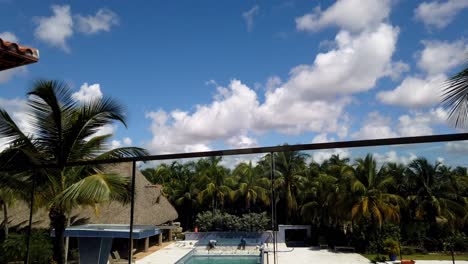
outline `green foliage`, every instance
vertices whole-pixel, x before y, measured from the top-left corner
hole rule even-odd
[[[52,246],[51,242],[50,237],[47,231],[37,230],[33,230],[31,238],[30,257],[32,262],[42,264],[50,263],[53,254],[52,250]],[[17,261],[21,261],[25,259],[26,250],[27,246],[26,234],[22,233],[21,234],[15,233],[10,234],[8,239],[5,240],[1,246],[0,262]]]
[[[386,253],[390,255],[397,255],[400,253],[398,240],[397,242],[396,240],[389,238],[388,238],[383,241],[383,249],[385,252]]]
[[[378,255],[376,256],[372,259],[372,263],[384,262],[388,259],[384,256],[382,255]]]
[[[212,211],[206,211],[198,214],[196,218],[196,224],[199,228],[199,230],[204,232],[209,231],[242,231],[255,232],[262,231],[266,230],[270,221],[269,217],[264,213],[259,214],[255,213],[245,214],[241,217],[240,217],[226,213],[223,213],[218,210],[215,210],[214,216]]]

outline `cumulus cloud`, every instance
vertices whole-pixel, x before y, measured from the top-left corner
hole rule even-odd
[[[442,41],[423,41],[425,48],[421,53],[418,62],[418,67],[425,71],[429,76],[445,73],[454,68],[464,63],[465,61],[466,55],[468,52],[468,43],[463,40],[459,40],[454,42]]]
[[[315,32],[329,26],[337,26],[343,29],[355,32],[361,31],[365,29],[376,27],[390,15],[390,0],[338,0],[331,6],[325,10],[323,12],[320,7],[316,7],[313,12],[300,17],[296,18],[296,29],[302,31],[310,31]]]
[[[53,15],[49,17],[40,17],[36,19],[37,26],[35,30],[35,35],[38,39],[43,41],[51,45],[62,49],[68,52],[70,51],[69,47],[67,43],[67,39],[73,35],[73,21],[69,5],[65,5],[61,6],[57,5],[52,6]]]
[[[406,165],[413,161],[413,160],[417,159],[417,156],[413,153],[409,153],[405,156],[406,155],[400,155],[395,151],[389,151],[382,154],[383,153],[374,153],[373,156],[376,160],[378,164],[392,163],[396,163]]]
[[[236,135],[226,140],[227,145],[234,148],[248,148],[257,147],[258,145],[256,139],[245,135]]]
[[[378,112],[373,112],[369,113],[367,118],[359,130],[352,134],[352,138],[359,139],[393,138],[397,137],[420,136],[433,134],[433,126],[444,123],[447,117],[447,112],[440,107],[431,109],[425,112],[419,111],[410,111],[410,113],[399,116],[396,120],[392,120],[389,116],[383,116]]]
[[[418,108],[430,106],[433,106],[440,102],[441,98],[441,88],[443,83],[448,77],[442,74],[441,74],[436,76],[432,76],[425,79],[410,76],[404,79],[398,87],[390,91],[382,91],[377,94],[377,98],[382,102],[386,104],[397,105],[412,108]]]
[[[249,10],[242,13],[242,16],[246,23],[248,32],[250,32],[253,30],[254,22],[254,17],[258,14],[259,10],[259,6],[257,5],[256,5]]]
[[[347,158],[351,157],[351,152],[347,149],[340,149],[336,148],[334,149],[313,151],[311,157],[313,161],[320,164],[327,160],[333,155],[339,155],[341,159],[342,158]],[[325,133],[320,133],[313,138],[312,143],[324,143],[336,141],[333,137],[328,139],[328,135]]]
[[[3,83],[5,83],[12,79],[12,78],[16,76],[20,76],[25,74],[28,72],[26,67],[18,67],[14,68],[6,70],[0,72],[0,84]]]
[[[100,84],[96,84],[88,85],[88,83],[85,83],[81,86],[79,91],[72,94],[72,98],[77,101],[82,102],[88,102],[93,100],[102,98],[103,95],[100,88]]]
[[[86,16],[81,14],[73,15],[69,5],[52,5],[51,7],[53,14],[48,17],[37,17],[33,19],[37,25],[34,33],[36,38],[52,46],[60,48],[67,52],[70,52],[70,48],[67,42],[67,40],[73,36],[75,29],[84,34],[96,34],[100,32],[107,32],[111,30],[112,26],[118,25],[119,21],[117,14],[108,9],[102,8],[97,11],[95,15],[90,15]]]
[[[151,130],[153,134],[153,139],[149,148],[158,153],[197,151],[205,151],[210,149],[209,144],[210,140],[222,139],[227,140],[238,135],[246,128],[250,127],[253,121],[253,113],[258,106],[256,93],[238,80],[233,80],[227,88],[219,87],[212,103],[208,105],[198,105],[194,113],[185,112],[180,110],[175,110],[169,113],[162,110],[154,112],[149,112],[146,116],[152,120]]]
[[[468,44],[462,40],[452,42],[440,41],[423,41],[424,49],[417,53],[417,66],[424,72],[424,76],[415,75],[406,77],[394,90],[378,92],[377,99],[386,104],[396,105],[411,108],[417,108],[430,107],[435,105],[441,101],[441,95],[443,83],[447,78],[446,73],[451,70],[460,65],[464,62],[465,55],[468,51]]]
[[[366,91],[375,87],[376,82],[379,78],[390,75],[387,68],[391,67],[391,58],[395,50],[399,29],[386,24],[382,24],[374,31],[366,31],[356,35],[351,34],[347,31],[340,31],[335,38],[337,48],[324,53],[319,53],[316,57],[313,65],[301,65],[294,68],[291,72],[290,80],[284,85],[286,89],[296,90],[296,93],[288,93],[298,98],[305,97],[312,98],[322,98],[336,95],[337,94],[346,94]],[[277,90],[279,94],[282,91]]]
[[[126,136],[123,140],[124,145],[129,146],[133,143],[132,142],[131,138],[127,137]]]
[[[383,116],[378,112],[375,111],[368,114],[367,118],[359,130],[351,135],[354,139],[364,139],[387,138],[391,138],[399,136],[392,128],[391,124],[392,122],[391,118]]]
[[[108,9],[103,8],[98,10],[94,16],[90,15],[88,16],[76,15],[77,23],[77,29],[81,32],[87,34],[94,34],[102,31],[109,32],[112,26],[118,25],[119,21],[117,14]]]
[[[455,142],[450,142],[446,143],[445,148],[447,152],[453,153],[468,154],[468,141],[459,141]]]
[[[169,112],[162,110],[147,113],[146,117],[151,119],[152,139],[147,148],[156,153],[180,152],[194,150],[211,150],[211,143],[215,141],[238,147],[255,145],[255,139],[250,135],[273,131],[292,135],[307,132],[336,134],[340,138],[346,137],[349,129],[349,118],[345,109],[354,101],[353,94],[373,89],[379,79],[385,77],[393,77],[405,70],[406,64],[399,62],[392,62],[392,56],[395,50],[399,29],[381,22],[389,15],[382,15],[373,27],[369,26],[360,32],[353,32],[344,29],[339,31],[334,40],[335,45],[330,50],[317,54],[312,64],[300,65],[291,70],[288,79],[283,82],[277,77],[272,77],[267,81],[265,95],[257,96],[256,90],[250,88],[238,80],[233,80],[228,87],[219,87],[213,80],[209,83],[217,86],[217,92],[211,103],[196,106],[195,110],[190,112],[176,109]],[[258,98],[265,98],[261,103]]]
[[[453,21],[453,20],[459,12],[468,7],[468,0],[453,0],[443,1],[435,0],[437,1],[423,2],[415,9],[414,14],[416,19],[422,21],[426,26],[430,27],[434,27],[440,29],[444,28]]]
[[[15,42],[15,43],[19,42],[19,38],[13,33],[8,31],[3,31],[5,32],[0,32],[0,38],[7,41],[11,42]]]

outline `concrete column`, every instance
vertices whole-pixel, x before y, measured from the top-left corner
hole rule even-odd
[[[147,252],[149,248],[149,237],[146,237],[144,243],[144,248],[143,252]]]
[[[162,246],[162,242],[163,240],[162,237],[163,239],[162,231],[158,236],[158,245],[161,246]]]
[[[172,241],[173,236],[173,232],[172,229],[169,229],[168,232],[168,241]],[[169,224],[172,228],[173,223],[171,220],[169,223]]]
[[[172,241],[173,232],[172,229],[168,229],[168,241]]]

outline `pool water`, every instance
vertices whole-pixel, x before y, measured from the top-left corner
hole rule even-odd
[[[194,255],[189,258],[186,262],[183,263],[188,264],[257,264],[260,262],[260,258],[255,256],[198,256]]]

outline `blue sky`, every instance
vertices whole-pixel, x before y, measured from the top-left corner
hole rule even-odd
[[[131,1],[77,1],[73,2],[0,0],[0,37],[38,48],[41,56],[39,63],[0,74],[0,106],[10,111],[20,124],[25,110],[24,95],[35,78],[61,79],[69,83],[76,93],[76,100],[86,100],[104,95],[116,98],[128,108],[128,128],[117,126],[103,128],[100,133],[115,133],[113,146],[135,145],[148,148],[153,154],[273,145],[449,133],[457,132],[446,123],[446,112],[437,105],[441,81],[462,67],[468,53],[468,32],[464,18],[468,15],[468,0],[424,1],[381,0],[295,1]],[[468,151],[467,144],[440,145],[440,157]],[[411,155],[398,152],[396,157],[383,150],[382,154],[402,160]]]

